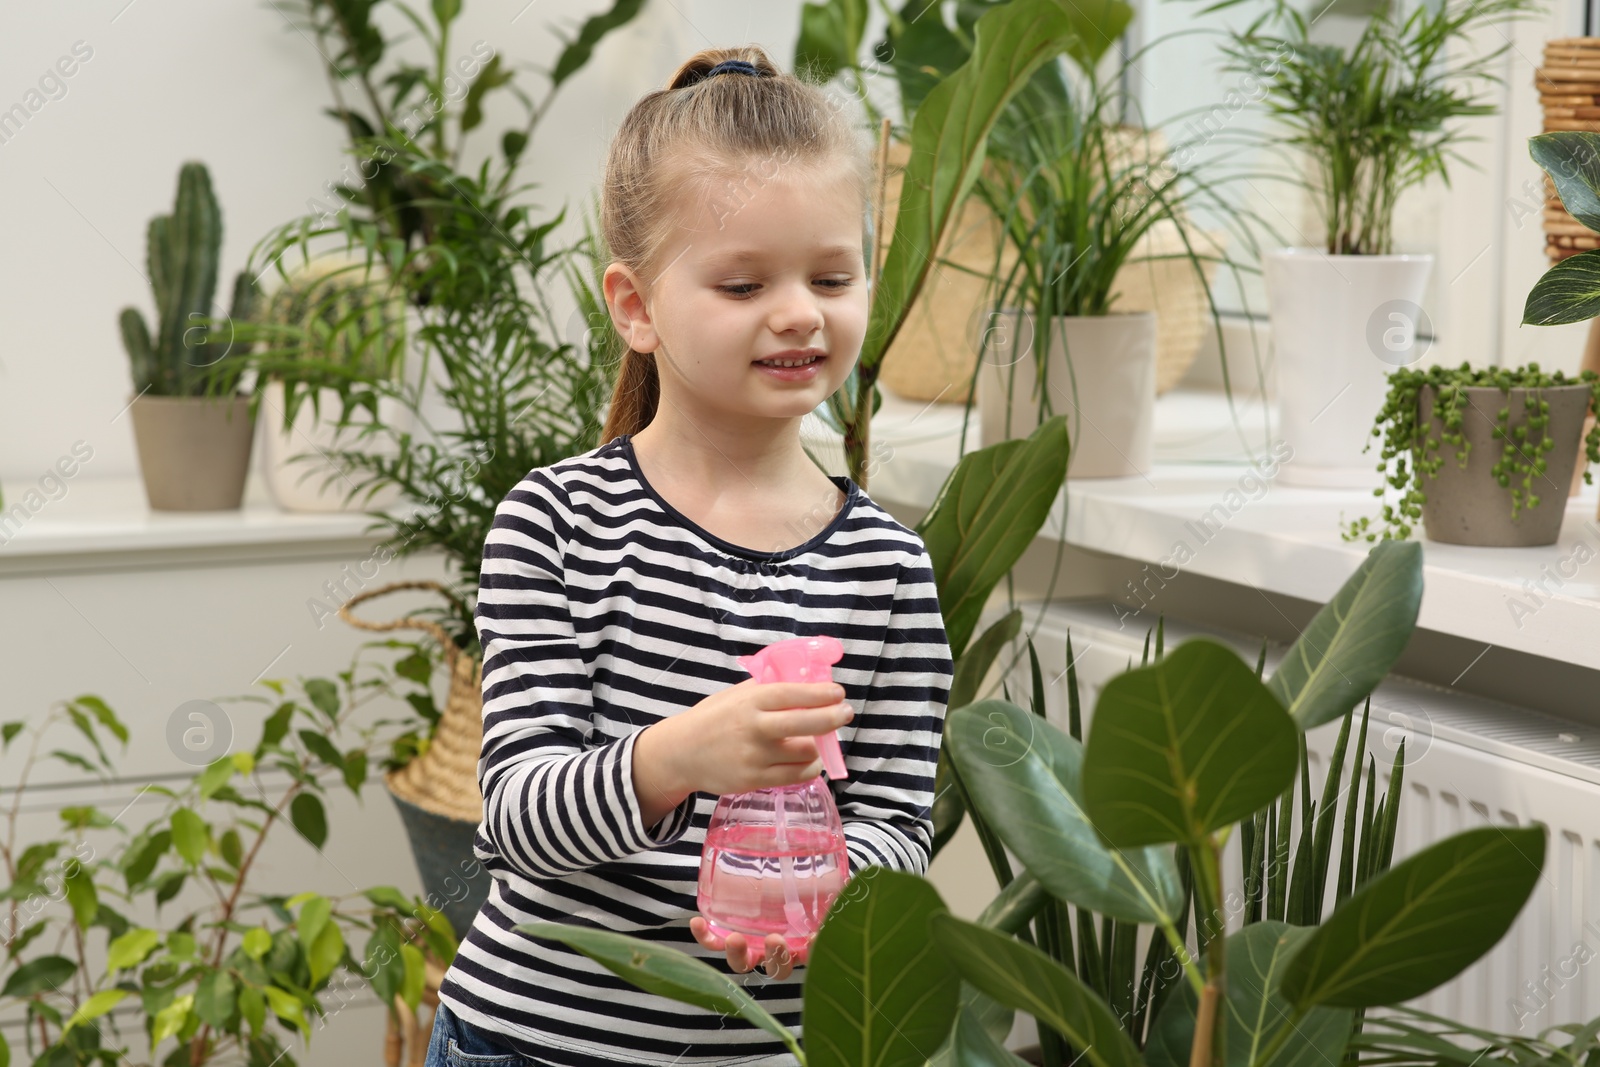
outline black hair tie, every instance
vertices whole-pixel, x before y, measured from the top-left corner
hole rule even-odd
[[[757,77],[762,76],[758,68],[748,61],[732,59],[720,62],[707,70],[699,77],[688,84],[697,84],[718,74],[728,72],[734,72]]]

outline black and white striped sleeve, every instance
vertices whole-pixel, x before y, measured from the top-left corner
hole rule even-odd
[[[930,864],[933,837],[932,808],[938,757],[954,666],[939,606],[932,562],[924,546],[917,561],[900,569],[881,655],[855,723],[855,732],[847,754],[848,776],[839,783],[835,795],[844,826],[852,873],[867,866],[884,866],[922,876]]]
[[[475,621],[483,652],[483,741],[477,773],[484,800],[483,834],[508,864],[529,877],[559,877],[677,841],[690,826],[696,796],[692,794],[653,827],[646,828],[633,782],[633,751],[640,731],[591,748],[587,743],[593,729],[591,677],[580,653],[566,592],[564,557],[572,526],[562,488],[543,472],[535,470],[499,504],[484,548]]]

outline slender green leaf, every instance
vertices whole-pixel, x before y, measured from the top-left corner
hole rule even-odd
[[[145,959],[161,940],[161,932],[153,929],[138,928],[130,930],[113,940],[108,947],[107,960],[107,973],[111,974],[119,970],[135,967]]]
[[[1386,675],[1408,644],[1420,607],[1423,588],[1421,547],[1418,543],[1387,540],[1377,543],[1354,574],[1315,616],[1293,645],[1266,684],[1304,731],[1342,716],[1370,693]]]
[[[1177,841],[1196,845],[1209,833],[1249,815],[1278,796],[1293,781],[1298,733],[1283,707],[1233,651],[1214,641],[1197,638],[1184,643],[1156,664],[1123,673],[1106,684],[1099,699],[1084,754],[1083,797],[1089,818],[1107,842],[1124,847]]]
[[[1367,1007],[1397,1004],[1422,995],[1454,977],[1494,946],[1510,927],[1538,881],[1545,860],[1545,828],[1536,825],[1524,828],[1488,826],[1462,832],[1419,852],[1368,883],[1336,909],[1295,954],[1283,979],[1283,994],[1299,1009],[1328,1005]]]
[[[785,1042],[793,1051],[801,1052],[793,1035],[765,1010],[741,986],[702,961],[669,946],[648,942],[609,930],[556,923],[538,922],[517,924],[513,930],[541,939],[558,941],[578,951],[647,992],[652,993],[726,1015],[736,1015]]]

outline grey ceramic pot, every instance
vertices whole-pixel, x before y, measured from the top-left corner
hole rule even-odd
[[[254,434],[249,396],[217,397],[173,397],[141,395],[131,403],[131,414],[140,468],[149,506],[154,510],[179,511],[233,510],[241,507]]]
[[[1490,472],[1503,452],[1503,443],[1493,438],[1500,408],[1508,407],[1510,429],[1527,424],[1526,396],[1535,390],[1517,388],[1505,393],[1493,386],[1466,388],[1469,403],[1463,415],[1462,431],[1472,446],[1465,469],[1460,468],[1453,445],[1440,439],[1439,454],[1444,460],[1436,476],[1424,475],[1422,515],[1427,538],[1437,542],[1490,547],[1527,547],[1553,544],[1558,539],[1589,403],[1590,386],[1581,384],[1537,389],[1550,406],[1547,434],[1555,442],[1552,450],[1542,453],[1547,463],[1546,473],[1534,477],[1533,490],[1541,500],[1536,508],[1523,508],[1513,522],[1510,489],[1499,485]],[[1431,424],[1429,437],[1440,437],[1444,427],[1432,417],[1436,391],[1428,385],[1419,398],[1421,424]]]

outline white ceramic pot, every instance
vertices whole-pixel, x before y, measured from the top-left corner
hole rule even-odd
[[[1156,315],[1148,311],[1100,316],[1056,317],[1044,360],[1052,414],[1066,414],[1071,444],[1068,478],[1122,477],[1146,474],[1152,465],[1156,371]],[[992,315],[980,357],[978,392],[983,446],[1030,435],[1039,424],[1035,316],[1008,310]]]
[[[1347,488],[1376,488],[1381,482],[1376,448],[1362,452],[1370,440],[1373,421],[1383,405],[1390,371],[1420,359],[1428,342],[1416,343],[1417,326],[1425,318],[1420,306],[1433,262],[1432,254],[1330,255],[1313,248],[1291,248],[1266,254],[1265,269],[1274,353],[1273,375],[1279,414],[1276,435],[1293,448],[1293,461],[1282,466],[1277,480],[1286,485]]]
[[[274,500],[283,510],[318,512],[365,512],[391,508],[401,499],[397,486],[384,485],[368,500],[370,472],[357,469],[342,473],[327,455],[333,448],[394,457],[398,446],[388,434],[379,431],[360,438],[360,428],[370,416],[360,407],[352,412],[353,425],[337,430],[340,401],[336,390],[324,388],[319,393],[321,416],[314,411],[309,395],[301,403],[290,431],[284,431],[284,386],[279,380],[267,384],[259,417],[265,428],[261,451],[261,473]],[[384,396],[378,403],[382,424],[401,432],[410,428],[411,412],[400,402]],[[363,486],[352,498],[350,490]]]

